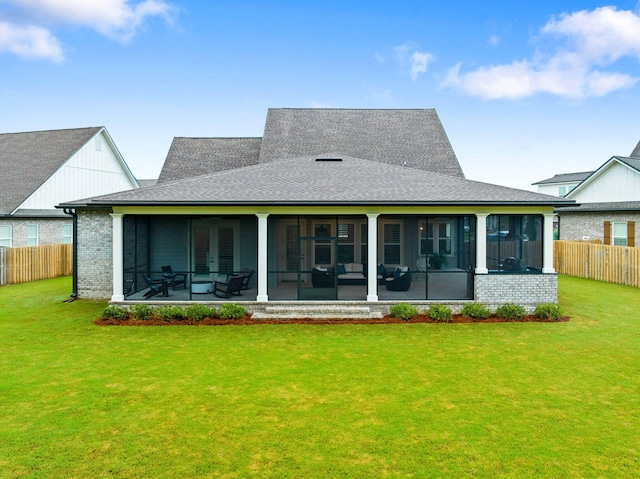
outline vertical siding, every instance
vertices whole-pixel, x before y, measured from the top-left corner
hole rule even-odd
[[[637,201],[640,197],[640,173],[625,166],[618,163],[614,163],[604,171],[603,171],[595,181],[589,184],[573,198],[578,202],[604,202]]]
[[[118,161],[116,154],[110,147],[104,135],[101,133],[86,144],[74,155],[50,178],[33,193],[19,208],[26,209],[53,209],[55,205],[65,202],[135,188]],[[97,152],[96,145],[99,139],[101,143],[101,149]]]

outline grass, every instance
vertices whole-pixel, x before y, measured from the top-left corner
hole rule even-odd
[[[0,288],[0,478],[170,478],[465,477],[640,477],[640,291],[632,288],[561,276],[560,304],[572,320],[564,323],[420,324],[368,325],[275,325],[207,327],[96,327],[92,322],[105,304],[86,301],[62,303],[72,288],[68,277]]]

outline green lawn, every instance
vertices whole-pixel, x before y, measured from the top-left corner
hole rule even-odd
[[[69,277],[0,288],[0,478],[82,478],[275,477],[279,478],[482,477],[551,477],[555,478],[640,477],[640,291],[632,288],[560,276],[560,303],[572,321],[557,323],[423,324],[371,325],[276,325],[203,327],[97,327],[92,322],[105,304],[85,301],[62,303],[72,289]]]

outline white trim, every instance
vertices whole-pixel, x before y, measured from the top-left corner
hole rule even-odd
[[[486,263],[487,247],[486,243],[487,239],[487,232],[486,223],[489,213],[476,213],[476,265],[475,274],[488,274],[488,271]]]
[[[113,239],[112,244],[113,266],[113,277],[112,284],[113,292],[111,300],[115,302],[120,301],[124,301],[123,284],[123,271],[124,265],[123,242],[123,214],[119,213],[111,213],[112,221],[112,233]]]
[[[256,301],[261,302],[268,302],[268,221],[267,221],[269,214],[257,213],[256,215],[258,219],[258,266],[257,264],[258,288]]]
[[[550,213],[543,214],[544,219],[543,222],[543,263],[542,274],[555,274],[555,270],[553,266],[553,250],[554,246],[553,241],[553,223],[555,215]]]
[[[378,214],[367,213],[368,222],[367,245],[367,261],[368,265],[367,286],[367,302],[378,302],[377,287],[377,238],[378,234],[377,230],[378,218]]]

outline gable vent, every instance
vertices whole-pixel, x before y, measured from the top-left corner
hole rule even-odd
[[[316,158],[315,161],[320,162],[341,162],[342,160],[342,158]]]

